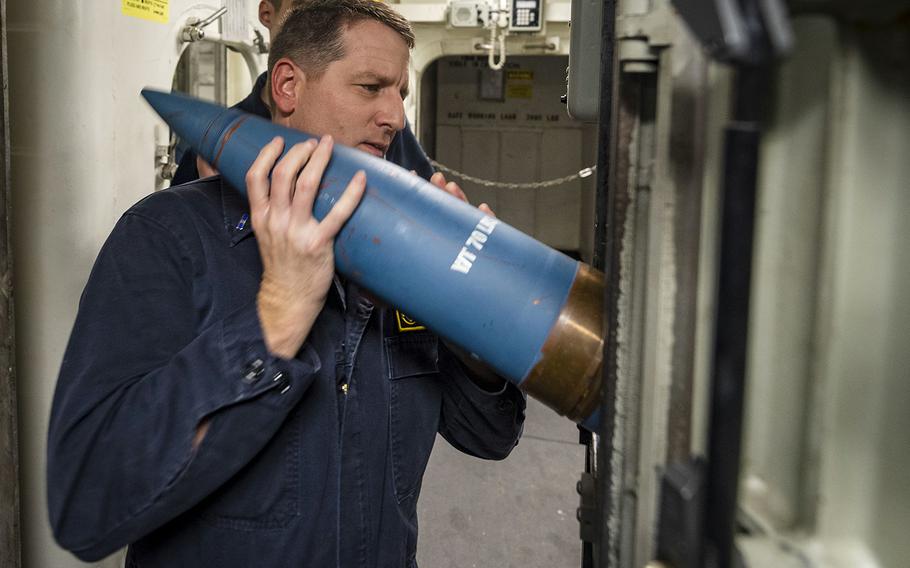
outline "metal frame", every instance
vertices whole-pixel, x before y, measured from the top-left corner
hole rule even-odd
[[[603,178],[607,254],[603,260],[608,281],[606,307],[609,324],[604,357],[605,419],[598,455],[603,460],[598,472],[601,526],[599,566],[641,566],[653,559],[661,511],[661,474],[669,465],[684,462],[690,458],[695,361],[696,298],[699,290],[698,274],[706,113],[707,59],[691,36],[681,31],[667,2],[655,2],[652,10],[641,14],[638,6],[620,5],[613,24],[615,53],[609,61],[615,70],[612,105],[609,127],[602,118],[601,129],[614,131],[610,146],[600,151],[611,158],[609,171],[597,171]]]
[[[6,0],[0,0],[0,84],[2,88],[0,95],[0,176],[0,335],[0,428],[0,565],[9,568],[18,568],[21,564],[19,505],[17,404],[15,374],[15,345],[12,278],[12,260],[10,218],[10,168],[7,45],[6,22]]]
[[[589,447],[589,461],[595,482],[594,495],[598,513],[594,519],[595,539],[592,547],[584,551],[584,561],[598,568],[611,565],[616,528],[612,524],[612,513],[619,497],[620,484],[615,482],[617,473],[613,463],[612,441],[616,430],[617,410],[617,378],[615,321],[618,310],[619,294],[618,248],[615,233],[622,230],[616,223],[616,194],[611,182],[612,167],[615,162],[613,141],[615,137],[614,111],[617,107],[615,96],[615,48],[616,0],[603,0],[602,25],[599,121],[593,265],[603,270],[605,277],[604,317],[605,321],[604,353],[602,368],[602,392],[601,424]]]

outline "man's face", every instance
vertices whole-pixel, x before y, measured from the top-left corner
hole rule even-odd
[[[295,109],[289,118],[290,126],[315,135],[331,135],[337,142],[360,149],[380,157],[384,155],[395,134],[404,127],[405,118],[403,100],[407,94],[409,50],[403,38],[385,24],[372,20],[361,20],[350,25],[342,32],[346,56],[329,64],[322,75],[314,80],[305,76],[297,88]]]

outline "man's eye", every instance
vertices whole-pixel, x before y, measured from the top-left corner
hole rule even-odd
[[[380,85],[376,84],[361,84],[360,86],[365,90],[368,92],[373,93],[378,93],[381,89]]]

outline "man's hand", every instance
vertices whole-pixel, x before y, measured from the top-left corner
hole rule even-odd
[[[469,204],[469,202],[465,193],[456,182],[447,182],[444,175],[440,172],[435,172],[429,181],[436,186],[457,198]],[[486,203],[481,203],[478,207],[481,211],[493,217],[497,217],[492,210]],[[412,173],[416,173],[412,169]]]
[[[213,176],[218,175],[218,171],[213,168],[210,164],[197,155],[196,160],[197,171],[199,175],[199,179],[207,178]]]
[[[272,354],[285,358],[293,358],[304,342],[324,304],[334,275],[333,243],[337,234],[359,204],[365,190],[366,178],[364,171],[356,173],[340,198],[321,222],[312,216],[313,204],[332,151],[333,143],[331,137],[325,136],[317,143],[312,140],[295,146],[276,164],[284,146],[282,138],[276,138],[264,147],[248,172],[246,178],[252,225],[257,238],[263,265],[263,275],[257,299],[258,313],[267,347]]]

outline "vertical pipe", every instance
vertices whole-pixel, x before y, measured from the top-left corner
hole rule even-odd
[[[607,229],[609,225],[609,211],[611,196],[609,189],[612,153],[611,144],[613,128],[612,120],[613,106],[615,31],[616,0],[605,0],[602,15],[601,78],[598,129],[598,144],[595,205],[594,248],[592,265],[602,271],[606,271],[608,250],[607,237]]]
[[[724,568],[733,566],[735,521],[740,465],[752,261],[757,169],[760,135],[758,120],[762,102],[763,76],[759,69],[743,66],[737,72],[733,120],[725,132],[723,194],[717,311],[714,348],[707,475],[707,497],[705,521],[705,566]]]
[[[611,532],[610,519],[614,507],[614,473],[612,465],[612,450],[616,416],[616,340],[615,325],[619,298],[618,241],[610,236],[622,229],[615,224],[614,189],[611,184],[611,167],[614,149],[613,138],[613,111],[614,107],[616,0],[604,0],[602,16],[601,72],[598,136],[596,215],[593,265],[605,272],[604,318],[605,326],[602,374],[601,424],[593,442],[596,446],[594,469],[598,517],[596,522],[597,538],[590,556],[593,566],[606,568],[610,563],[615,535]]]
[[[15,568],[20,567],[20,542],[19,519],[17,398],[15,385],[14,340],[14,320],[12,288],[12,260],[10,240],[10,161],[9,134],[7,45],[6,28],[6,0],[0,0],[0,84],[2,88],[0,95],[0,566]]]

